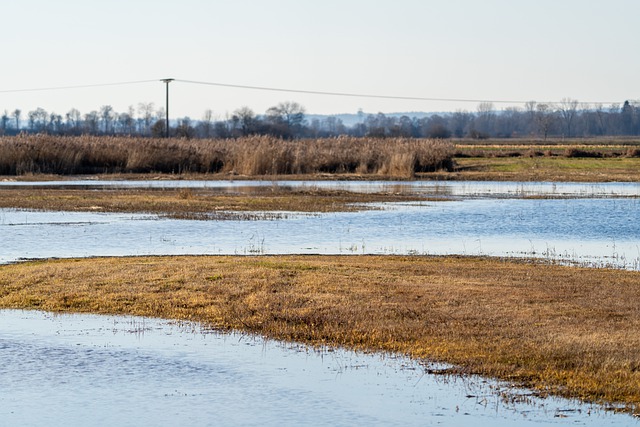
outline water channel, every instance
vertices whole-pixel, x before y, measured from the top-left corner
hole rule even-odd
[[[63,181],[68,185],[81,185],[99,189],[111,186],[163,187],[198,186],[245,193],[264,186],[300,187],[307,186],[344,189],[351,191],[380,191],[409,192],[442,197],[443,201],[383,204],[355,212],[319,214],[277,213],[262,218],[257,212],[254,221],[239,220],[209,221],[178,220],[146,215],[55,212],[40,212],[0,209],[0,230],[3,242],[0,248],[0,262],[11,262],[25,258],[65,257],[103,255],[218,254],[447,254],[530,257],[595,266],[609,266],[639,270],[640,263],[640,185],[634,184],[473,183],[312,182],[129,181],[92,182],[88,181]],[[4,185],[27,185],[23,183],[4,183]],[[49,182],[34,185],[55,185]]]
[[[301,425],[367,425],[526,426],[530,425],[637,426],[638,422],[632,417],[561,399],[539,398],[528,392],[477,378],[459,378],[425,375],[425,367],[407,359],[376,354],[370,355],[341,350],[312,350],[301,346],[268,341],[255,337],[202,330],[196,325],[132,317],[81,315],[52,315],[48,313],[2,310],[0,314],[0,420],[2,425],[97,426],[258,425],[262,426]]]
[[[152,319],[88,316],[53,316],[47,313],[0,310],[0,425],[80,425],[275,425],[290,424],[337,425],[640,425],[637,419],[566,400],[537,398],[525,390],[511,390],[506,385],[475,378],[460,379],[425,375],[425,366],[405,359],[381,355],[366,355],[340,350],[315,351],[295,345],[265,341],[260,338],[203,331],[196,325],[179,325]],[[470,254],[498,256],[527,256],[599,266],[640,270],[640,187],[636,184],[463,183],[398,183],[161,181],[64,181],[63,185],[80,185],[98,189],[107,186],[214,187],[229,191],[245,191],[266,186],[310,186],[355,191],[414,192],[442,197],[443,201],[382,204],[355,212],[320,214],[283,213],[251,221],[241,220],[207,221],[177,220],[142,214],[47,212],[0,209],[0,264],[30,258],[108,256],[160,254]],[[57,185],[53,183],[4,183],[0,185]]]

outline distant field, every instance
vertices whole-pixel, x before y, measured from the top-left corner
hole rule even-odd
[[[480,143],[470,142],[459,142],[455,144],[454,163],[455,179],[483,180],[546,181],[579,181],[583,182],[608,181],[640,182],[640,140],[588,140],[548,141],[542,144],[534,141],[508,141],[508,142],[494,141]]]

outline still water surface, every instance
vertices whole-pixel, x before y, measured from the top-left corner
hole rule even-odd
[[[55,315],[39,312],[0,310],[0,425],[95,426],[261,425],[398,425],[495,426],[560,425],[600,426],[605,425],[638,426],[639,422],[628,415],[616,414],[566,400],[533,397],[528,392],[473,378],[457,379],[424,375],[425,367],[404,358],[362,354],[341,350],[314,351],[302,346],[283,344],[245,335],[231,335],[205,331],[193,324],[177,324],[159,320],[130,317],[84,315]]]
[[[340,351],[313,352],[303,347],[265,341],[255,337],[203,333],[198,327],[148,319],[92,316],[55,316],[37,312],[0,311],[0,425],[278,425],[287,424],[342,425],[640,425],[633,417],[605,412],[563,400],[540,400],[527,395],[527,391],[511,391],[528,403],[517,403],[500,397],[506,386],[474,379],[445,379],[424,374],[424,367],[408,360]],[[27,258],[181,254],[362,254],[474,254],[500,256],[529,256],[640,269],[640,192],[637,184],[455,183],[275,183],[162,181],[100,183],[99,185],[159,186],[160,187],[221,186],[227,191],[254,191],[257,186],[312,186],[357,191],[417,192],[450,199],[439,202],[382,204],[359,212],[306,215],[285,213],[280,217],[253,221],[200,221],[176,220],[147,215],[0,210],[0,264]],[[554,199],[529,199],[522,196],[558,196]],[[70,185],[97,185],[93,180]]]
[[[381,204],[376,209],[344,213],[310,214],[283,213],[280,217],[253,221],[239,220],[205,221],[167,219],[148,215],[54,212],[40,212],[0,209],[0,262],[10,262],[25,258],[182,254],[451,254],[505,256],[531,256],[597,265],[607,265],[640,270],[640,198],[601,198],[567,199],[522,199],[484,198],[434,202]]]
[[[481,197],[524,197],[529,196],[576,197],[640,197],[640,183],[623,183],[619,182],[599,183],[523,182],[481,181],[334,181],[242,180],[229,180],[225,181],[211,180],[104,180],[86,179],[36,182],[4,180],[0,182],[0,187],[80,187],[96,189],[107,188],[158,188],[162,189],[181,188],[204,188],[232,192],[248,192],[271,187],[288,188],[314,188],[368,193],[377,192],[399,192],[438,196]]]

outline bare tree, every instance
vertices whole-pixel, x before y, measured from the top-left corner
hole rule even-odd
[[[80,128],[82,117],[80,111],[74,108],[73,108],[68,112],[66,113],[65,118],[66,116],[67,131],[73,134],[77,134],[80,133]]]
[[[54,133],[58,134],[62,134],[63,132],[63,127],[62,116],[53,112],[49,115],[49,118],[48,131]]]
[[[131,106],[128,111],[124,113],[117,114],[117,121],[119,132],[125,134],[130,135],[134,135],[135,125],[135,120],[132,113],[134,112]]]
[[[100,117],[103,124],[103,130],[105,134],[111,133],[111,123],[113,122],[115,114],[112,106],[108,105],[105,105],[100,108]]]
[[[248,107],[244,106],[234,111],[234,112],[231,118],[232,122],[237,124],[240,128],[241,133],[244,137],[255,132],[256,124],[256,116],[254,112]]]
[[[0,119],[0,135],[4,135],[6,133],[10,119],[9,115],[7,110],[5,110],[1,118]]]
[[[47,131],[49,115],[45,109],[39,107],[34,110],[28,112],[29,128],[30,132],[45,132]]]
[[[153,119],[154,103],[139,103],[138,108],[138,112],[142,121],[143,125],[143,129],[141,129],[141,133],[145,135],[150,135],[152,121]]]
[[[572,124],[573,124],[579,102],[577,100],[569,98],[563,98],[560,103],[559,110],[561,116],[566,128],[567,132],[567,137],[571,138],[572,134]]]
[[[602,103],[597,103],[599,104],[596,104],[594,109],[596,118],[597,118],[597,124],[600,136],[606,133],[606,112],[604,111],[604,107]]]
[[[98,112],[94,110],[84,115],[84,124],[86,132],[94,135],[98,133],[99,129],[99,123],[100,117]]]
[[[286,101],[268,109],[266,113],[268,119],[272,124],[283,127],[283,136],[287,136],[292,137],[300,134],[305,117],[305,108],[296,102]]]
[[[452,114],[449,119],[449,126],[454,136],[458,138],[462,138],[465,134],[469,125],[473,121],[473,116],[470,112],[462,110],[458,110]]]
[[[21,110],[19,109],[15,109],[12,114],[12,118],[13,117],[15,121],[15,125],[16,133],[19,133],[20,131],[20,124]]]
[[[481,102],[477,107],[477,116],[475,121],[475,125],[476,131],[481,132],[479,133],[488,136],[491,132],[496,115],[493,103],[489,102]]]
[[[211,109],[207,109],[204,113],[199,125],[201,133],[204,138],[210,138],[213,133],[213,112]]]
[[[538,133],[543,135],[545,141],[546,141],[554,119],[553,114],[553,109],[550,105],[546,104],[537,104],[536,109],[536,121],[538,129]]]

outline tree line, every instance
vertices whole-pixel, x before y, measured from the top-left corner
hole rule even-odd
[[[213,110],[207,110],[198,121],[187,117],[171,120],[170,136],[189,138],[235,138],[252,135],[269,135],[284,139],[333,137],[343,135],[361,137],[466,138],[480,139],[491,138],[539,138],[545,140],[550,137],[640,136],[640,102],[632,101],[607,106],[583,104],[574,99],[566,98],[557,103],[527,102],[524,107],[509,107],[498,111],[492,103],[480,103],[474,112],[459,110],[454,112],[434,114],[419,118],[408,115],[364,114],[360,112],[358,122],[348,126],[337,116],[307,119],[305,108],[296,102],[282,102],[270,108],[263,114],[257,114],[248,107],[240,108],[222,118],[214,118]],[[58,135],[121,135],[163,137],[166,127],[164,108],[156,109],[153,103],[141,103],[136,107],[130,106],[126,112],[116,112],[109,104],[85,114],[74,108],[62,115],[39,108],[25,113],[18,109],[11,112],[5,110],[0,119],[0,135],[14,135],[22,132]]]

